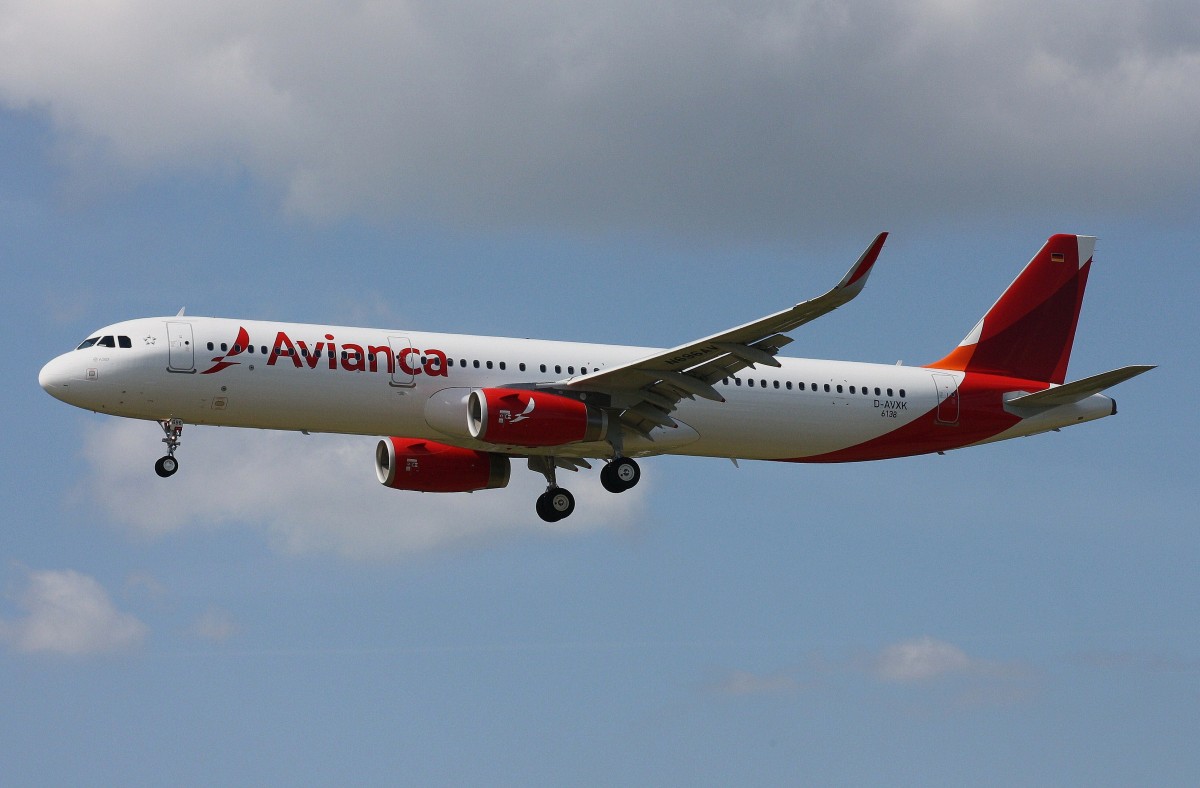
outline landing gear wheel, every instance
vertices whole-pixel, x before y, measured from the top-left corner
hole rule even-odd
[[[165,478],[172,476],[178,469],[178,461],[172,456],[168,455],[161,458],[155,463],[155,471],[160,477]]]
[[[640,479],[640,468],[634,460],[622,457],[609,462],[601,471],[601,483],[608,492],[618,493],[623,492],[635,486]]]
[[[178,469],[178,461],[173,457],[181,442],[180,438],[183,427],[182,419],[175,418],[163,420],[158,422],[163,431],[165,436],[162,441],[167,446],[167,454],[155,463],[155,470],[158,476],[165,478],[172,476]]]
[[[569,516],[575,508],[575,501],[573,495],[564,488],[552,488],[538,497],[536,504],[536,510],[541,519],[547,522],[556,522]]]
[[[548,509],[548,493],[544,493],[536,499],[535,509],[538,515],[541,519],[547,522],[555,522],[554,515]]]

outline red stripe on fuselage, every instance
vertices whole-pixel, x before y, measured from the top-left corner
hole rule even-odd
[[[936,406],[911,422],[875,439],[839,450],[817,455],[781,460],[788,462],[829,463],[867,461],[930,453],[960,448],[992,438],[1019,423],[1022,419],[1006,411],[1003,406],[1003,395],[1008,392],[1023,391],[1030,393],[1048,388],[1046,383],[990,375],[969,375],[959,384],[960,409],[958,422],[954,424],[938,423]]]

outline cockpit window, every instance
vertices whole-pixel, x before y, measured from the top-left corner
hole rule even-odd
[[[132,347],[132,339],[128,336],[118,336],[107,335],[88,338],[75,349],[80,350],[95,347],[115,348],[118,347],[127,349]]]

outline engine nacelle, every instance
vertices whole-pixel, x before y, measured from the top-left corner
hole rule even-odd
[[[563,445],[574,442],[603,440],[607,431],[607,414],[580,401],[557,394],[518,389],[487,388],[472,390],[467,399],[468,426],[471,438],[495,444],[536,447]]]
[[[508,456],[450,446],[430,440],[390,437],[378,441],[375,459],[377,477],[383,485],[395,489],[428,492],[464,492],[505,487],[509,480],[511,466]]]

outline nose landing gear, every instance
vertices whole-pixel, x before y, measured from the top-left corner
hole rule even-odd
[[[183,428],[182,419],[159,420],[159,425],[163,429],[165,436],[161,441],[167,445],[167,454],[155,462],[155,470],[158,476],[165,478],[172,476],[178,469],[178,460],[174,457],[174,453],[181,443],[180,438]]]

